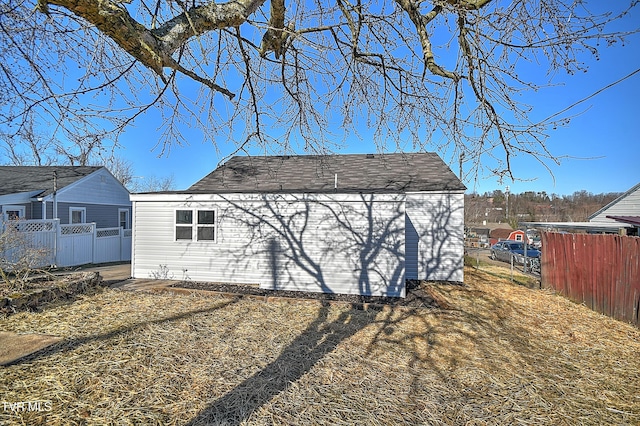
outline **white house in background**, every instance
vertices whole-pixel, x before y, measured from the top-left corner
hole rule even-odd
[[[409,154],[306,156],[234,157],[185,191],[133,195],[133,234],[132,277],[147,278],[161,273],[169,278],[257,285],[265,289],[373,295],[405,296],[405,279],[463,281],[464,197],[465,187],[444,162],[434,153]]]
[[[519,225],[528,228],[532,228],[552,230],[585,231],[589,233],[612,233],[625,234],[631,236],[636,236],[640,235],[640,184],[637,184],[619,197],[597,211],[588,217],[588,222],[520,222]]]
[[[0,166],[0,208],[1,218],[5,220],[22,219],[60,219],[60,224],[95,223],[98,228],[120,227],[131,229],[131,204],[129,191],[104,167],[75,166]]]
[[[626,232],[632,235],[639,235],[640,225],[640,183],[639,183],[623,194],[593,214],[588,218],[590,222],[598,223],[625,224],[636,228]]]

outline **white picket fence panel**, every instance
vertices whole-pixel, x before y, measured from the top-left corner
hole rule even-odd
[[[107,228],[97,229],[96,232],[93,263],[105,263],[131,259],[131,231],[117,227],[115,228]]]
[[[56,266],[74,266],[93,263],[94,254],[93,250],[95,234],[95,223],[89,224],[59,225],[58,240],[56,251]]]
[[[5,266],[5,260],[9,264],[15,264],[20,258],[24,256],[25,251],[38,250],[40,253],[34,253],[32,259],[29,260],[33,267],[39,267],[54,264],[55,260],[54,248],[56,243],[56,224],[51,221],[37,221],[19,221],[11,222],[10,226],[18,232],[18,237],[12,241],[12,237],[7,236],[3,252],[0,252],[2,258],[0,263]],[[4,232],[5,228],[0,222],[0,232]],[[38,262],[43,264],[31,263]]]
[[[105,228],[97,229],[95,223],[64,225],[60,224],[58,220],[20,220],[11,222],[5,226],[11,226],[18,230],[24,241],[29,247],[45,249],[46,254],[42,260],[42,266],[55,265],[59,267],[75,266],[91,263],[105,263],[131,260],[131,230],[126,230],[119,228]],[[17,254],[15,249],[1,254],[5,259],[9,259]]]

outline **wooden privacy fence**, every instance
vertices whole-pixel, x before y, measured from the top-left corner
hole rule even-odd
[[[91,263],[104,263],[131,260],[131,231],[120,228],[105,228],[97,229],[95,223],[70,224],[60,224],[58,219],[51,220],[27,220],[11,221],[3,226],[10,226],[21,235],[22,244],[42,250],[41,266],[55,265],[59,267],[74,266]],[[5,259],[17,256],[14,249],[0,253]]]
[[[544,232],[542,236],[541,277],[542,285],[547,288],[552,288],[575,302],[582,303],[593,310],[640,327],[640,238],[615,235],[567,234]]]

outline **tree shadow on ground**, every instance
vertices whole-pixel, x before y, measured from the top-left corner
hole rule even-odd
[[[269,284],[267,288],[277,291],[283,284],[289,289],[334,293],[334,274],[350,275],[346,281],[355,283],[351,288],[361,294],[371,294],[376,286],[382,285],[387,294],[397,295],[404,294],[405,241],[405,211],[399,199],[388,207],[379,207],[373,195],[361,194],[350,203],[332,203],[306,198],[296,199],[294,205],[289,198],[277,196],[273,199],[264,197],[247,206],[227,199],[231,210],[221,212],[221,217],[229,216],[249,233],[246,243],[239,246],[237,258],[244,259],[263,258],[270,271],[265,277]],[[356,315],[355,306],[343,312],[335,319],[329,319],[329,305],[324,301],[317,317],[280,354],[275,360],[219,398],[213,401],[187,424],[196,426],[210,424],[237,425],[249,419],[256,411],[299,379],[342,342],[347,340],[366,327],[377,322],[378,310]],[[448,255],[446,240],[452,236],[446,231],[453,217],[450,211],[417,236],[439,246],[433,252],[438,256]],[[441,259],[434,259],[425,269],[435,271],[442,267]],[[336,271],[333,259],[338,255],[345,258],[340,258],[345,270]],[[445,211],[447,206],[441,205],[438,211]]]
[[[24,363],[28,363],[40,358],[44,358],[62,352],[67,352],[85,344],[96,341],[107,340],[127,333],[133,331],[141,329],[149,325],[176,321],[190,317],[199,314],[213,312],[222,309],[239,301],[241,297],[236,297],[225,302],[209,308],[194,310],[171,316],[142,322],[124,327],[105,333],[81,337],[66,339],[62,341],[18,359],[5,365],[6,366]]]
[[[335,320],[329,320],[330,304],[323,303],[318,315],[298,337],[287,346],[275,360],[250,377],[240,383],[227,393],[213,402],[187,424],[191,426],[216,424],[237,425],[248,419],[252,414],[271,399],[287,389],[291,384],[297,381],[325,356],[335,350],[337,346],[374,321],[377,312],[374,311],[367,315],[365,322],[354,320],[354,309],[345,310]]]

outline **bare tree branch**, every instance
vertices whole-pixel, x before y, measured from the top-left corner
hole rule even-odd
[[[1,162],[45,163],[53,159],[81,163],[106,146],[117,146],[127,129],[153,116],[160,138],[151,142],[164,156],[175,145],[188,144],[185,129],[198,129],[206,141],[229,140],[241,151],[326,153],[364,132],[372,134],[380,150],[433,150],[466,160],[471,174],[482,170],[514,179],[512,160],[517,155],[531,155],[543,163],[560,161],[545,145],[550,129],[571,119],[562,113],[546,121],[533,120],[533,107],[520,102],[522,92],[540,90],[558,76],[587,70],[584,62],[611,44],[622,44],[638,33],[636,0],[596,6],[605,12],[593,14],[588,3],[578,0],[385,0],[373,3],[360,0],[312,0],[305,2],[250,0],[219,2],[211,0],[0,0],[0,65],[0,135],[4,135]],[[525,78],[521,67],[539,66],[540,78]],[[42,136],[30,140],[29,131]],[[613,31],[608,24],[622,23]]]

